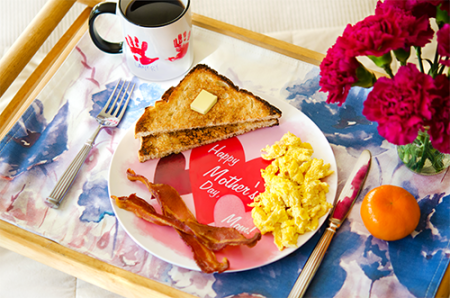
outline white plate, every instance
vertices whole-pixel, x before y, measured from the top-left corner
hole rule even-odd
[[[313,157],[323,159],[325,163],[330,163],[334,173],[325,180],[329,185],[328,202],[333,203],[337,187],[337,173],[335,157],[327,140],[318,127],[304,114],[284,101],[270,100],[272,104],[278,107],[283,113],[279,126],[260,129],[237,137],[187,151],[171,158],[161,159],[164,163],[158,164],[161,160],[151,160],[141,164],[138,160],[137,155],[140,140],[134,139],[134,126],[129,129],[115,151],[110,168],[108,184],[110,195],[125,196],[135,193],[153,205],[159,213],[160,211],[158,204],[140,182],[130,182],[125,175],[128,167],[153,182],[170,184],[178,190],[186,204],[200,222],[215,225],[228,226],[232,225],[251,235],[253,224],[247,204],[256,191],[264,191],[263,182],[259,172],[264,166],[260,161],[261,149],[281,139],[284,134],[289,131],[312,145],[315,151]],[[119,221],[128,234],[143,248],[157,257],[175,265],[193,270],[200,270],[193,259],[191,250],[184,243],[173,228],[155,225],[138,218],[130,212],[120,209],[112,201],[112,206]],[[244,246],[226,248],[216,254],[219,261],[226,256],[230,262],[230,272],[241,271],[259,267],[271,263],[284,257],[296,250],[296,248],[290,248],[279,251],[273,242],[273,235],[266,234],[252,249]],[[311,238],[315,232],[310,232],[298,237],[298,248]],[[327,217],[323,216],[320,220],[319,228]]]

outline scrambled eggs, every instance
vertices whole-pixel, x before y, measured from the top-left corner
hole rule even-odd
[[[258,195],[250,206],[253,206],[252,215],[255,226],[264,234],[270,232],[274,234],[274,242],[280,251],[287,247],[296,247],[298,236],[307,232],[317,229],[320,217],[326,214],[333,205],[326,201],[326,194],[328,190],[328,184],[319,180],[333,173],[330,169],[330,164],[324,164],[322,159],[311,158],[314,148],[308,143],[304,142],[289,131],[280,140],[262,150],[267,153],[262,155],[262,159],[273,160],[269,167],[260,171],[265,182],[265,192]]]

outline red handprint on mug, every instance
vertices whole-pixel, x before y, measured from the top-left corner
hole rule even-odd
[[[178,53],[176,56],[167,58],[169,61],[173,61],[178,60],[184,57],[188,51],[189,43],[191,32],[187,33],[186,30],[183,34],[179,34],[178,37],[173,40],[174,46],[176,50]]]
[[[158,57],[154,58],[150,58],[145,55],[145,53],[148,47],[148,43],[144,41],[144,43],[143,41],[140,47],[139,44],[139,39],[136,37],[134,37],[134,41],[133,42],[133,38],[128,35],[125,39],[130,49],[133,54],[134,59],[144,65],[148,65],[154,62],[159,59]]]

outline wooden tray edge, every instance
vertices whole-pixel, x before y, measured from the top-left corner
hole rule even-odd
[[[9,223],[0,220],[0,246],[15,252],[66,273],[108,290],[116,293],[125,297],[158,297],[156,298],[168,297],[193,298],[194,296],[155,281],[130,272],[81,253],[77,252],[48,239],[22,229]]]
[[[314,65],[319,65],[325,56],[323,54],[283,41],[249,30],[226,23],[201,15],[193,13],[193,24],[200,27],[235,38],[284,55]]]

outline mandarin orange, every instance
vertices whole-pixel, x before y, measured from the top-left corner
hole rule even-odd
[[[364,198],[361,207],[361,216],[365,226],[374,237],[388,241],[393,241],[401,239],[412,233],[418,225],[420,218],[420,208],[414,196],[406,190],[400,187],[391,185],[382,185],[371,190]]]

